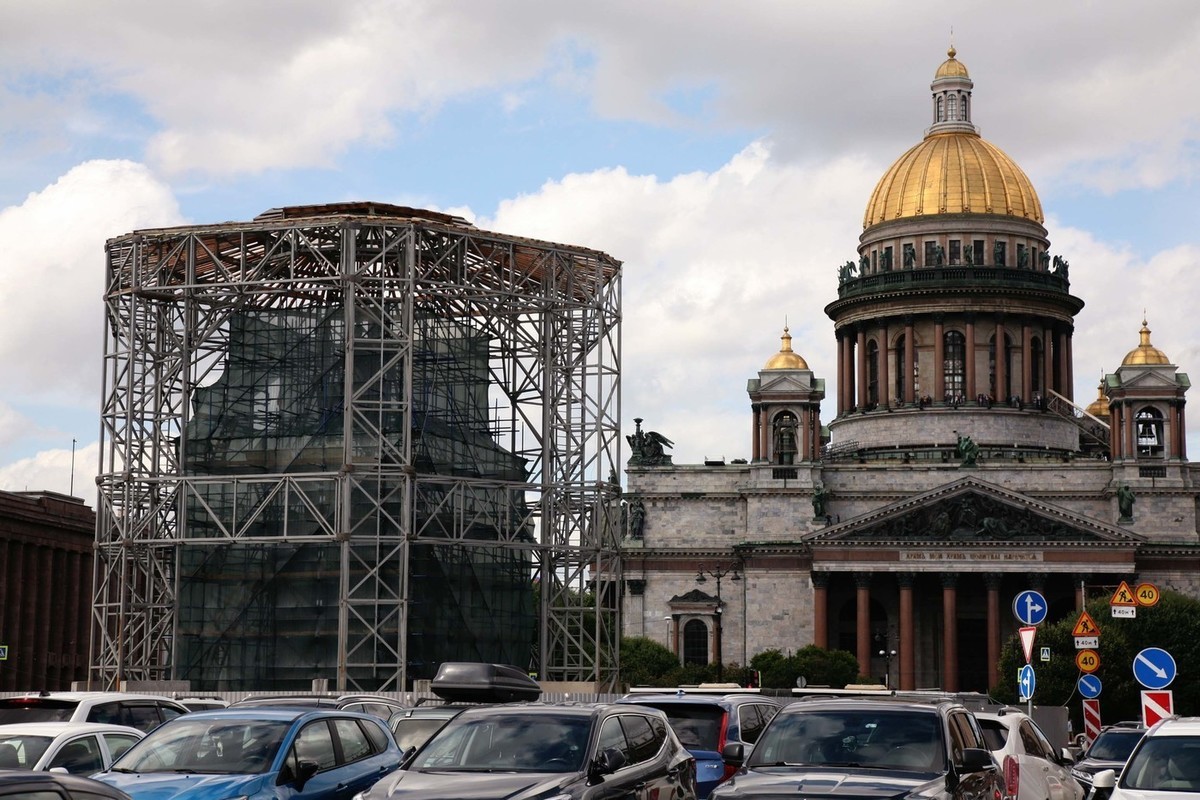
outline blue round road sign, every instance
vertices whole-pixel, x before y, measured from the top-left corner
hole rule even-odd
[[[1174,658],[1165,650],[1156,647],[1144,648],[1138,653],[1133,662],[1133,671],[1135,679],[1144,687],[1151,690],[1162,689],[1170,685],[1176,676],[1177,668]]]
[[[1019,593],[1013,601],[1013,612],[1017,619],[1025,625],[1034,626],[1041,624],[1046,618],[1048,610],[1048,605],[1042,594],[1033,590],[1026,590]]]
[[[1080,677],[1077,685],[1081,696],[1087,699],[1095,699],[1101,694],[1102,684],[1101,679],[1092,674],[1087,674]]]
[[[1034,670],[1032,666],[1028,664],[1021,667],[1018,672],[1018,690],[1021,702],[1029,700],[1033,697],[1036,687],[1036,679]]]

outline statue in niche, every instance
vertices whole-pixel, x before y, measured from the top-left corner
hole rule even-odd
[[[973,248],[968,241],[963,250],[964,262],[965,266],[973,266]]]
[[[1044,271],[1049,271],[1051,261],[1051,257],[1048,251],[1043,251],[1039,256],[1041,268]]]
[[[934,261],[935,266],[940,267],[945,265],[945,252],[944,247],[940,244],[935,244],[933,249]]]
[[[977,465],[977,460],[979,453],[979,447],[969,435],[963,435],[959,434],[957,438],[956,452],[960,459],[960,467],[973,467]]]
[[[1117,498],[1120,517],[1120,521],[1132,521],[1133,517],[1133,509],[1136,498],[1133,490],[1126,484],[1122,484],[1117,491]]]
[[[855,277],[856,267],[853,261],[848,261],[839,268],[839,285],[844,284]]]
[[[890,250],[885,249],[880,255],[880,266],[883,271],[891,271],[892,267],[892,254]]]
[[[993,253],[993,258],[994,266],[1003,266],[1004,254],[1004,243],[998,241],[994,244]]]
[[[827,516],[827,501],[829,497],[829,492],[822,486],[817,486],[811,499],[814,514],[814,518],[822,519]]]
[[[646,512],[643,501],[639,498],[635,498],[627,503],[628,516],[627,531],[630,538],[638,540],[642,540],[643,536]]]
[[[1028,250],[1024,248],[1018,249],[1018,268],[1023,269],[1028,268]]]
[[[915,249],[910,245],[905,245],[903,257],[903,265],[905,269],[911,269],[914,267],[915,259]]]
[[[653,466],[671,464],[671,456],[665,454],[664,448],[673,447],[673,442],[661,434],[655,431],[645,431],[641,429],[642,418],[635,418],[636,429],[634,433],[626,437],[631,447],[631,454],[628,463],[632,465]]]
[[[860,257],[859,266],[859,275],[864,276],[868,273],[870,265],[870,260],[868,256],[864,255]]]

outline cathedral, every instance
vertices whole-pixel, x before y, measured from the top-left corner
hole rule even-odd
[[[952,47],[931,81],[930,128],[884,173],[867,201],[856,260],[839,267],[837,294],[824,308],[836,331],[836,397],[829,397],[784,328],[779,347],[748,382],[748,459],[676,466],[662,448],[664,437],[637,426],[627,470],[627,526],[622,547],[622,633],[664,642],[684,663],[741,663],[770,648],[793,651],[810,644],[854,652],[864,673],[897,688],[984,692],[1010,678],[996,674],[1001,643],[1016,634],[1013,597],[1032,588],[1048,600],[1050,622],[1077,614],[1086,598],[1109,596],[1123,580],[1200,596],[1200,553],[1197,472],[1186,459],[1184,410],[1189,379],[1152,340],[1147,322],[1131,332],[1120,368],[1103,376],[1095,398],[1074,398],[1073,320],[1085,303],[1071,291],[1069,262],[1052,251],[1038,195],[1022,169],[973,125],[972,78]]]

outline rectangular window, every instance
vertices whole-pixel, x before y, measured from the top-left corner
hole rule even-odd
[[[961,262],[961,240],[949,240],[949,265],[959,265]]]
[[[885,271],[891,271],[893,267],[892,259],[893,249],[890,245],[884,248],[882,262],[882,269]]]
[[[926,241],[924,244],[924,257],[923,266],[933,266],[934,264],[936,242]]]
[[[983,240],[973,240],[973,256],[972,263],[975,265],[984,265],[984,246],[985,244]]]

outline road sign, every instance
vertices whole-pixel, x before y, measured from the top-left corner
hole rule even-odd
[[[1177,667],[1174,658],[1165,650],[1156,647],[1144,648],[1138,653],[1133,662],[1133,668],[1134,676],[1142,686],[1152,690],[1163,689],[1171,684],[1176,677]]]
[[[0,645],[0,661],[8,660],[8,653],[9,647],[6,645]]]
[[[1031,661],[1033,645],[1037,627],[1027,626],[1019,628],[1019,634],[1027,665]]]
[[[1093,617],[1085,610],[1081,614],[1073,629],[1072,635],[1076,637],[1098,637],[1101,632]]]
[[[1098,736],[1101,729],[1100,704],[1098,699],[1083,699],[1084,736],[1089,746]]]
[[[1018,669],[1018,691],[1020,701],[1027,701],[1033,698],[1036,687],[1036,679],[1034,670],[1032,666],[1028,664]]]
[[[1026,590],[1019,593],[1015,598],[1013,604],[1014,616],[1026,626],[1036,626],[1046,619],[1048,608],[1045,598],[1039,592],[1032,590]]]
[[[1051,648],[1047,646],[1040,647],[1040,660],[1043,662],[1049,662],[1051,659]]]
[[[1081,672],[1090,674],[1096,671],[1100,665],[1100,660],[1097,652],[1093,650],[1081,650],[1076,655],[1075,663],[1077,667]]]
[[[1110,606],[1112,618],[1136,618],[1137,606],[1118,606],[1114,605]]]
[[[1075,649],[1079,650],[1090,649],[1097,649],[1099,646],[1099,637],[1094,636],[1088,637],[1080,637],[1074,637]]]
[[[1082,697],[1089,699],[1095,699],[1101,694],[1102,686],[1101,680],[1098,676],[1091,674],[1085,674],[1078,679],[1077,686]]]
[[[1141,691],[1141,700],[1142,718],[1144,726],[1149,727],[1162,719],[1173,715],[1173,692],[1169,690],[1162,690],[1158,691]]]
[[[1137,606],[1136,596],[1126,581],[1121,581],[1117,589],[1111,597],[1110,602],[1110,606]]]
[[[1160,598],[1160,593],[1158,589],[1154,584],[1148,583],[1142,583],[1137,586],[1135,593],[1137,604],[1145,606],[1153,606],[1157,604]]]

